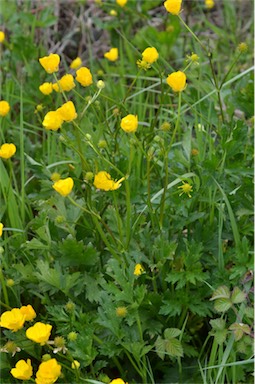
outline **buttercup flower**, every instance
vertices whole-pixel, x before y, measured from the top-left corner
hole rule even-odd
[[[205,0],[205,7],[208,9],[212,9],[213,8],[215,4],[214,0]]]
[[[167,11],[173,15],[177,15],[179,14],[181,10],[182,0],[166,0],[164,3],[164,5]]]
[[[12,143],[8,144],[7,142],[0,147],[0,158],[7,159],[8,159],[13,156],[16,152],[16,146]]]
[[[3,231],[3,227],[4,227],[3,223],[0,222],[0,238],[2,235]]]
[[[142,56],[143,60],[150,64],[154,63],[158,59],[159,55],[157,49],[153,47],[148,47],[143,51]]]
[[[104,54],[104,57],[110,61],[114,62],[115,61],[118,59],[118,48],[111,48],[109,51]]]
[[[166,80],[168,85],[171,87],[174,92],[179,92],[183,91],[186,87],[186,76],[184,72],[178,71],[176,72],[174,72],[168,76]]]
[[[122,118],[121,123],[120,125],[122,129],[126,132],[130,133],[131,132],[136,132],[138,125],[138,119],[137,115],[130,114]]]
[[[69,102],[64,103],[61,107],[57,109],[57,111],[64,122],[65,121],[69,122],[71,121],[75,119],[76,119],[77,115],[75,108],[75,107],[72,101],[67,101]]]
[[[42,345],[46,344],[49,339],[51,333],[52,327],[51,325],[42,323],[41,322],[37,322],[31,327],[26,330],[26,337],[31,340]]]
[[[46,56],[42,58],[38,58],[40,63],[47,73],[52,74],[53,72],[57,72],[59,68],[60,58],[58,54],[52,54],[52,53],[48,56]]]
[[[22,380],[29,380],[32,376],[33,375],[33,371],[30,358],[29,360],[28,358],[27,361],[23,360],[20,360],[16,363],[15,368],[11,369],[10,373],[11,373],[14,378]]]
[[[31,305],[30,304],[26,306],[22,306],[20,309],[21,312],[24,316],[25,314],[25,321],[30,321],[32,320],[36,317],[36,313]]]
[[[18,308],[14,308],[10,311],[7,311],[2,314],[0,318],[0,326],[11,330],[14,332],[18,331],[19,329],[23,328],[23,327],[25,320],[25,316]]]
[[[1,101],[0,102],[0,116],[5,116],[9,113],[10,109],[10,106],[8,102],[4,100],[3,100]]]
[[[136,264],[135,267],[134,271],[134,275],[139,276],[144,272],[144,269],[141,264]]]
[[[51,111],[46,114],[42,123],[42,124],[47,130],[51,130],[55,131],[59,129],[61,126],[63,122],[63,120],[59,112],[57,111]]]
[[[121,186],[121,182],[125,179],[124,177],[117,181],[112,180],[110,174],[104,171],[101,171],[96,174],[94,179],[94,183],[93,183],[96,188],[100,189],[105,191],[116,190]]]
[[[121,378],[118,378],[113,380],[108,384],[127,384],[129,383],[125,383]]]
[[[190,191],[191,193],[192,191],[192,186],[188,183],[183,182],[183,185],[182,185],[177,188],[182,190],[180,194],[178,195],[181,196],[185,193],[186,194],[187,194],[190,199],[191,197]]]
[[[2,31],[0,31],[0,43],[4,43],[3,42],[5,39],[5,33]]]
[[[56,382],[61,373],[61,365],[59,364],[55,358],[42,362],[39,366],[39,368],[36,374],[36,378],[35,380],[36,384],[52,384]]]
[[[74,183],[72,178],[71,177],[67,177],[69,178],[61,179],[57,181],[53,184],[53,188],[60,194],[65,197],[71,193]]]
[[[73,89],[75,86],[73,75],[69,74],[65,74],[58,82],[53,84],[53,88],[56,92],[60,92],[64,91],[67,92]]]
[[[40,92],[44,94],[44,95],[48,95],[52,93],[53,89],[53,87],[52,83],[46,82],[41,85],[39,87]]]
[[[120,7],[124,7],[126,4],[128,0],[116,0],[116,2]]]
[[[82,63],[82,61],[80,57],[78,57],[72,61],[70,65],[70,68],[73,69],[79,69],[77,68],[81,67]]]
[[[76,71],[76,79],[81,85],[85,87],[91,85],[93,82],[92,75],[90,71],[87,67],[82,67]]]

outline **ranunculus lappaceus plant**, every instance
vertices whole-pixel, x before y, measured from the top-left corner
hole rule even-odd
[[[1,67],[0,108],[0,274],[1,382],[8,384],[19,382],[40,384],[67,383],[130,384],[209,383],[252,384],[254,319],[253,310],[253,144],[254,102],[252,28],[252,2],[167,0],[157,1],[54,1],[54,7],[48,2],[18,2],[2,0],[0,42]]]

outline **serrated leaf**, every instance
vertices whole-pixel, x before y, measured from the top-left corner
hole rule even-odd
[[[164,331],[164,335],[165,339],[169,339],[177,337],[181,334],[181,330],[180,330],[176,328],[168,328]]]
[[[159,336],[156,341],[155,344],[156,352],[159,357],[163,360],[164,360],[165,356],[165,340],[164,340]]]
[[[178,339],[173,338],[165,341],[165,348],[168,354],[173,357],[182,357],[183,355],[183,349],[181,343]]]
[[[241,339],[244,334],[244,333],[249,334],[250,334],[251,331],[249,326],[247,324],[239,323],[234,323],[228,328],[234,332],[235,340],[237,341]]]
[[[245,292],[241,291],[238,287],[234,287],[231,297],[231,299],[232,303],[236,304],[244,302],[246,300],[246,296]]]
[[[211,326],[214,330],[223,330],[225,327],[226,323],[224,319],[219,318],[217,319],[213,319],[209,321],[209,322]]]
[[[214,300],[223,298],[224,299],[229,299],[230,297],[230,291],[228,287],[226,286],[221,286],[219,287],[214,291],[211,299],[209,300]]]
[[[221,330],[217,330],[214,335],[216,342],[220,345],[224,343],[226,339],[227,333],[227,329],[223,329]]]
[[[230,308],[232,304],[230,300],[231,299],[227,299],[221,298],[223,299],[217,299],[214,304],[214,307],[216,311],[221,312],[225,312]]]

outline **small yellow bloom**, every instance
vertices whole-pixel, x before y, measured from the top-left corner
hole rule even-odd
[[[191,197],[190,191],[191,192],[193,192],[192,187],[189,183],[187,183],[183,182],[183,185],[182,185],[177,188],[182,190],[180,194],[178,195],[181,196],[184,194],[184,193],[188,195],[188,197],[192,198]]]
[[[0,43],[3,43],[5,39],[5,33],[2,31],[0,31]]]
[[[137,60],[136,64],[137,64],[138,67],[146,71],[147,70],[152,67],[151,66],[148,62],[147,62],[144,60]]]
[[[167,77],[167,84],[171,87],[174,92],[179,92],[183,91],[186,87],[186,76],[184,72],[178,71],[176,72],[174,72]]]
[[[55,358],[42,362],[39,366],[39,368],[36,374],[36,378],[35,380],[36,384],[52,384],[56,382],[61,373],[61,366],[57,361]]]
[[[12,279],[7,279],[6,281],[6,285],[9,287],[13,287],[15,285],[15,281]]]
[[[79,69],[77,68],[81,67],[82,63],[82,61],[80,57],[78,57],[72,61],[70,65],[70,68],[73,69]]]
[[[108,384],[127,384],[129,383],[125,383],[121,378],[118,378],[113,380]]]
[[[75,359],[72,363],[71,368],[74,369],[79,369],[80,365],[80,363],[76,360]]]
[[[187,57],[187,60],[185,60],[193,63],[198,64],[199,64],[199,56],[196,54],[192,52],[192,54],[190,55],[185,56]]]
[[[97,84],[97,88],[101,90],[101,89],[105,88],[105,82],[102,80],[98,80]]]
[[[112,9],[113,10],[110,10],[109,14],[114,17],[118,16],[117,15],[117,14],[116,10]]]
[[[77,118],[77,115],[75,107],[72,101],[67,101],[69,102],[64,103],[61,107],[57,109],[57,111],[62,119],[63,121],[70,122]]]
[[[57,92],[67,92],[73,89],[75,86],[73,75],[69,74],[65,74],[58,82],[53,84],[53,89]]]
[[[215,4],[214,0],[205,0],[205,7],[208,9],[212,9],[215,5]]]
[[[3,227],[4,227],[3,223],[0,222],[0,238],[2,235],[3,231]]]
[[[46,56],[42,58],[38,58],[40,63],[47,73],[52,74],[53,72],[57,72],[59,68],[60,58],[61,57],[57,54],[52,54],[52,53],[48,56]]]
[[[148,47],[143,51],[142,56],[143,60],[150,64],[156,62],[159,56],[158,51],[153,47]]]
[[[109,191],[116,190],[121,187],[121,182],[125,179],[124,177],[117,181],[112,180],[110,174],[104,171],[101,171],[97,173],[94,178],[94,183],[93,183],[96,188],[99,189],[106,191]]]
[[[37,113],[42,111],[44,107],[43,104],[38,104],[35,109],[35,113]]]
[[[244,53],[248,51],[248,45],[244,42],[240,43],[238,46],[238,50],[240,53]]]
[[[52,181],[56,182],[57,181],[61,178],[61,175],[59,173],[55,172],[52,174],[51,173],[51,177],[50,177]]]
[[[10,311],[7,311],[2,314],[0,318],[0,326],[11,330],[14,332],[18,331],[19,329],[23,328],[23,327],[25,320],[25,315],[17,308],[15,308]]]
[[[0,158],[7,159],[8,159],[13,156],[16,152],[16,146],[12,143],[8,144],[7,142],[0,147]]]
[[[110,61],[114,62],[115,61],[118,59],[118,48],[111,48],[109,51],[104,54],[104,57]]]
[[[136,132],[138,125],[138,119],[137,115],[129,114],[121,119],[121,123],[120,125],[123,130],[128,133],[135,132]]]
[[[11,369],[10,373],[11,373],[14,378],[22,380],[29,380],[32,376],[33,375],[33,371],[30,358],[29,360],[28,358],[27,361],[23,360],[20,360],[16,363],[15,368]]]
[[[166,0],[164,3],[164,5],[167,11],[173,15],[177,15],[179,14],[181,10],[182,0]]]
[[[33,320],[36,316],[36,313],[31,305],[30,304],[26,306],[22,306],[20,309],[21,313],[25,316],[25,321],[29,321]]]
[[[127,308],[125,307],[117,307],[116,310],[116,315],[119,317],[125,317],[127,314]]]
[[[124,7],[126,4],[128,0],[116,0],[116,2],[120,7]]]
[[[0,102],[0,116],[5,116],[9,113],[10,109],[10,106],[8,102],[4,100],[3,100],[1,101]]]
[[[53,184],[53,188],[61,195],[65,197],[71,193],[74,183],[72,178],[71,177],[67,177],[69,178],[61,179],[57,181]]]
[[[93,80],[92,75],[90,71],[87,67],[82,67],[76,71],[76,81],[78,81],[82,86],[86,87],[92,84],[93,82]]]
[[[169,131],[171,128],[171,123],[167,122],[163,122],[160,127],[161,130],[165,131]]]
[[[44,94],[44,95],[48,95],[52,93],[53,89],[52,83],[46,82],[41,85],[39,87],[40,92]]]
[[[42,123],[42,124],[47,130],[51,130],[55,131],[59,129],[61,126],[63,122],[63,120],[59,112],[57,111],[51,111],[46,114]]]
[[[26,330],[26,337],[31,340],[42,345],[46,344],[49,339],[51,333],[52,327],[52,325],[46,324],[39,322],[37,322],[31,327]]]
[[[134,275],[139,276],[144,272],[144,269],[142,265],[140,264],[136,264],[135,267],[134,271]]]

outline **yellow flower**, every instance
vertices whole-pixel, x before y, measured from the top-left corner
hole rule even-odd
[[[14,332],[15,332],[22,328],[24,324],[25,320],[25,315],[17,308],[15,308],[10,311],[7,311],[2,314],[0,320],[0,326],[11,330]]]
[[[3,231],[3,227],[4,227],[3,223],[0,222],[0,238],[2,235]]]
[[[20,360],[16,363],[15,368],[11,369],[10,373],[11,373],[14,378],[22,380],[28,380],[32,377],[33,373],[33,371],[30,359],[27,359],[27,363],[25,360]]]
[[[59,68],[60,58],[58,54],[52,54],[52,53],[48,56],[46,56],[42,58],[38,58],[40,63],[47,73],[52,74],[53,72],[57,72]]]
[[[238,50],[240,53],[244,53],[248,51],[248,45],[244,42],[240,43],[238,46]]]
[[[56,92],[60,92],[65,91],[67,92],[73,89],[75,86],[73,75],[69,74],[67,74],[63,76],[58,82],[53,84],[53,88]]]
[[[125,307],[117,307],[116,310],[116,315],[119,317],[125,317],[127,314],[127,308]]]
[[[164,5],[167,11],[173,15],[177,15],[179,14],[181,10],[182,0],[166,0],[164,3]]]
[[[8,102],[4,100],[3,100],[1,101],[0,102],[0,116],[5,116],[9,113],[10,109],[10,106]]]
[[[116,10],[112,9],[113,10],[110,10],[109,14],[114,17],[118,16],[117,15],[117,14]]]
[[[79,369],[80,365],[80,363],[76,360],[75,359],[72,363],[71,368],[74,369]]]
[[[205,0],[205,7],[208,9],[212,9],[214,6],[215,5],[214,0]]]
[[[26,330],[26,337],[31,340],[37,343],[40,343],[40,345],[45,345],[48,340],[50,336],[52,328],[52,326],[48,324],[40,323],[42,322],[37,322],[31,327]]]
[[[79,69],[77,68],[81,67],[82,63],[82,61],[80,57],[78,57],[72,61],[70,65],[70,68],[73,69]]]
[[[108,384],[127,384],[129,383],[125,383],[121,378],[118,378],[113,380]]]
[[[25,316],[25,321],[29,321],[33,320],[36,316],[36,313],[31,305],[30,304],[26,306],[22,306],[20,309],[21,313]]]
[[[76,79],[82,86],[86,87],[92,84],[93,82],[92,75],[90,71],[87,67],[82,67],[76,71]]]
[[[159,55],[157,49],[153,47],[148,47],[143,51],[142,56],[143,60],[150,64],[154,63],[158,59]]]
[[[44,95],[48,95],[52,93],[53,89],[53,87],[52,83],[46,82],[41,85],[39,87],[40,92],[44,94]]]
[[[114,62],[115,61],[118,59],[118,48],[111,48],[109,51],[104,54],[104,57],[110,61]]]
[[[71,193],[74,183],[72,178],[71,177],[67,177],[69,178],[61,179],[57,181],[53,184],[53,188],[61,195],[65,197]]]
[[[178,71],[176,72],[174,72],[167,77],[167,84],[171,87],[174,92],[179,92],[183,91],[186,87],[186,76],[184,72]]]
[[[0,147],[0,158],[7,159],[8,159],[13,156],[16,152],[16,146],[12,143],[8,144],[7,142]]]
[[[47,130],[51,130],[55,131],[59,129],[61,126],[63,122],[63,120],[59,112],[57,111],[51,111],[46,114],[42,123],[42,124]]]
[[[144,269],[141,264],[136,264],[135,267],[134,271],[134,275],[139,276],[144,272]]]
[[[57,361],[55,358],[42,362],[39,366],[39,368],[36,374],[36,378],[35,380],[36,384],[52,384],[56,382],[61,373],[61,366]]]
[[[50,177],[52,181],[56,182],[57,181],[61,178],[61,175],[59,173],[55,172],[52,174],[51,173],[51,177]]]
[[[192,54],[190,55],[185,56],[187,57],[187,60],[185,61],[189,61],[196,64],[200,64],[198,63],[199,61],[199,56],[196,54],[192,52]]]
[[[138,125],[138,119],[137,115],[129,114],[121,119],[121,125],[120,125],[123,130],[128,133],[132,132],[136,132]]]
[[[116,190],[121,186],[121,182],[125,179],[124,177],[117,181],[112,180],[110,174],[104,171],[101,171],[97,173],[94,178],[94,186],[98,189],[104,190],[105,191]]]
[[[9,287],[11,287],[15,285],[15,281],[12,279],[7,279],[6,281],[6,285]]]
[[[0,31],[0,43],[4,43],[3,42],[5,39],[5,33],[2,31]]]
[[[184,193],[188,195],[188,197],[192,198],[191,197],[191,196],[190,192],[194,191],[192,190],[192,186],[188,183],[183,182],[183,185],[182,185],[177,188],[182,190],[180,194],[178,195],[181,196],[184,194]]]
[[[146,71],[147,69],[151,68],[151,65],[147,62],[144,60],[137,60],[136,64],[137,64],[138,67]]]
[[[64,122],[65,121],[70,122],[78,117],[77,116],[77,115],[75,107],[72,101],[67,101],[69,102],[64,103],[61,107],[57,109],[57,111]]]
[[[116,2],[120,7],[124,7],[126,4],[128,0],[116,0]]]

